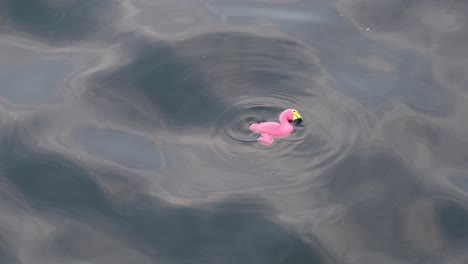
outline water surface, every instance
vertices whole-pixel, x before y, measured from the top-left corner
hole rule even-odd
[[[468,126],[466,120],[468,110],[468,3],[456,0],[440,1],[359,0],[343,1],[260,0],[148,1],[139,0],[31,1],[6,0],[0,3],[0,198],[0,263],[357,263],[465,263],[468,259]],[[267,148],[259,145],[247,126],[252,122],[274,120],[284,108],[297,108],[305,120],[291,136]]]

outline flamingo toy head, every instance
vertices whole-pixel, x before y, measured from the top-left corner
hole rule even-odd
[[[299,112],[295,109],[287,109],[286,116],[288,120],[288,121],[292,121],[297,125],[298,125],[302,122],[302,118]]]

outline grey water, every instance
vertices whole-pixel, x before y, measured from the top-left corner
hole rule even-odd
[[[0,263],[16,264],[219,263],[306,263],[387,264],[420,263],[468,264],[468,2],[456,0],[378,0],[69,0],[0,0]],[[289,138],[276,141],[271,147],[260,146],[247,126],[252,122],[276,120],[281,110],[295,107],[304,119]]]

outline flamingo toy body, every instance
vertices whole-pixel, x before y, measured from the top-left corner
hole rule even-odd
[[[267,122],[255,123],[251,124],[249,128],[252,132],[260,134],[259,138],[256,141],[263,145],[270,146],[274,142],[275,138],[284,138],[290,135],[294,131],[294,127],[289,123],[292,121],[299,125],[302,121],[302,118],[298,111],[294,109],[286,109],[280,114],[279,119],[280,123],[276,122]]]

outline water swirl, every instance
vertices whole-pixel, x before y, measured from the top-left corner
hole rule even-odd
[[[272,178],[281,177],[281,182],[302,181],[317,175],[324,170],[335,164],[350,152],[356,144],[361,143],[367,136],[369,127],[367,115],[359,106],[346,98],[328,89],[319,96],[304,96],[300,98],[286,94],[270,94],[265,96],[236,98],[234,104],[221,113],[215,128],[214,137],[210,145],[213,155],[210,160],[216,159],[220,162],[212,162],[212,164],[230,164],[233,170],[249,175],[270,174]],[[289,138],[277,140],[272,147],[265,147],[256,143],[257,135],[248,130],[249,124],[253,122],[278,120],[278,115],[284,109],[293,107],[299,109],[305,121],[300,125],[295,127],[295,131]]]

